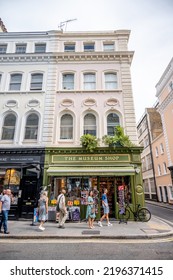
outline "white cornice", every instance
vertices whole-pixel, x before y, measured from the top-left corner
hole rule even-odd
[[[162,91],[165,86],[166,86],[169,81],[169,80],[173,74],[173,57],[170,62],[162,75],[159,81],[156,85],[156,97],[158,97]]]
[[[105,60],[110,61],[127,62],[131,64],[134,53],[133,51],[121,51],[117,52],[90,52],[84,53],[86,52],[66,53],[62,52],[54,53],[34,54],[36,53],[22,54],[4,54],[0,55],[0,62],[3,63],[24,62],[22,63],[33,62],[48,62],[69,61],[67,62],[74,61],[107,61]]]
[[[161,114],[168,105],[173,102],[173,89],[168,95],[158,107],[157,111]]]

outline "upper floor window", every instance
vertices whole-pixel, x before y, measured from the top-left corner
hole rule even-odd
[[[46,51],[46,44],[44,43],[40,43],[42,44],[35,44],[35,53],[45,53]]]
[[[162,155],[164,152],[164,150],[163,143],[160,144],[160,149]]]
[[[149,169],[147,170],[152,169],[153,165],[152,167],[152,161],[151,154],[148,154],[146,157],[147,165],[147,169]]]
[[[161,173],[161,167],[159,163],[158,165],[158,174],[160,177]]]
[[[164,174],[167,174],[167,167],[165,162],[163,162],[163,170]]]
[[[103,50],[108,52],[111,51],[109,52],[114,51],[115,48],[114,43],[104,43],[103,46]]]
[[[39,119],[37,114],[33,113],[31,113],[27,118],[26,122],[25,131],[25,135],[24,139],[27,140],[31,140],[29,139],[35,140],[37,139],[38,131],[38,125]]]
[[[93,52],[95,48],[95,44],[93,43],[84,43],[84,51],[87,52]]]
[[[5,54],[7,50],[7,45],[5,44],[1,45],[0,46],[0,54]]]
[[[84,134],[90,134],[96,136],[96,118],[93,114],[89,113],[85,115],[84,120]]]
[[[65,114],[61,117],[60,130],[60,139],[73,139],[73,117],[69,114]]]
[[[149,138],[147,134],[144,138],[144,148],[148,146],[149,144]]]
[[[71,43],[72,44],[65,44],[64,47],[64,51],[67,52],[75,52],[75,44]]]
[[[91,73],[87,73],[85,74],[84,75],[84,89],[87,90],[92,90],[96,88],[96,78],[95,74]]]
[[[110,113],[107,117],[107,135],[113,136],[114,135],[116,126],[120,125],[119,115],[118,117],[118,115],[114,113]]]
[[[117,74],[115,73],[105,73],[105,89],[109,89],[107,90],[113,89],[117,89]]]
[[[63,82],[62,87],[62,88],[68,90],[73,90],[74,88],[74,74],[63,74],[62,84]]]
[[[31,75],[31,79],[30,90],[42,90],[43,78],[43,74],[41,73],[36,73]]]
[[[2,76],[1,72],[0,75],[0,83],[1,85]]]
[[[23,74],[11,74],[10,81],[9,90],[13,90],[17,91],[15,90],[19,90],[21,89],[22,75]]]
[[[13,114],[11,113],[7,115],[4,119],[4,121],[2,129],[2,135],[1,139],[4,140],[13,140],[14,138],[15,129],[16,123],[16,116]]]
[[[22,53],[20,54],[25,53],[26,53],[26,44],[16,44],[16,53]]]
[[[155,150],[156,157],[160,156],[159,155],[158,147],[156,147]]]

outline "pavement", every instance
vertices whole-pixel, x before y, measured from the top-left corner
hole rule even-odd
[[[19,221],[12,220],[8,221],[8,229],[10,232],[10,234],[6,234],[0,233],[0,239],[10,239],[8,238],[17,239],[89,239],[93,238],[102,239],[141,239],[164,238],[173,236],[173,223],[164,220],[152,215],[150,222],[130,221],[126,223],[121,223],[117,220],[111,220],[112,226],[108,227],[105,221],[102,228],[98,226],[97,222],[94,222],[94,228],[89,230],[87,222],[84,221],[80,222],[66,222],[65,229],[60,229],[57,222],[45,222],[45,230],[41,231],[39,228],[39,223],[35,223],[33,224],[31,220]],[[173,209],[173,205],[164,205],[163,206],[168,208]],[[153,203],[162,206],[156,202]],[[148,203],[152,202],[146,201]]]

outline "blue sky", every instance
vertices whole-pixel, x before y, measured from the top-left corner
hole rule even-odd
[[[131,68],[133,92],[136,116],[137,122],[144,112],[146,107],[152,107],[156,100],[155,94],[156,94],[155,86],[159,80],[165,69],[173,56],[173,0],[80,0],[31,0],[27,1],[21,0],[0,0],[0,16],[4,23],[8,31],[39,31],[56,30],[61,22],[71,19],[78,19],[67,24],[67,31],[117,30],[120,29],[131,29],[131,34],[129,44],[129,50],[135,51],[134,57]]]

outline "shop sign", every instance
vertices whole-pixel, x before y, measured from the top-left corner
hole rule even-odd
[[[110,155],[91,155],[93,156],[87,155],[66,155],[53,155],[52,157],[52,161],[55,163],[69,162],[74,163],[78,163],[87,162],[91,163],[95,162],[99,163],[106,162],[129,162],[130,160],[130,158],[128,154],[112,154]]]
[[[0,163],[15,163],[15,164],[19,162],[19,163],[34,162],[38,161],[38,162],[40,161],[40,157],[38,156],[12,156],[10,155],[9,157],[5,156],[0,156]]]
[[[78,200],[74,200],[73,204],[74,202],[74,205],[78,206],[76,205],[80,205],[80,201]]]

